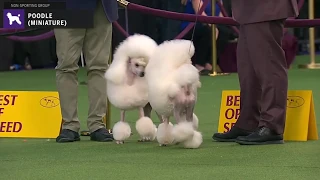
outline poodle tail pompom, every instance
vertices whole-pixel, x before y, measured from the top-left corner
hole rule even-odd
[[[141,118],[137,120],[136,125],[136,129],[139,135],[143,137],[150,137],[150,138],[154,136],[155,133],[156,135],[155,126],[152,120],[148,117],[141,117]]]
[[[199,125],[199,121],[197,116],[195,116],[197,115],[193,113],[193,126],[195,130],[197,130]]]
[[[199,148],[203,141],[202,134],[200,132],[196,131],[194,131],[194,134],[192,138],[185,141],[184,140],[184,144],[183,142],[185,148],[187,148],[194,149]]]
[[[175,125],[174,125],[172,133],[174,138],[175,142],[183,142],[192,138],[194,134],[194,132],[193,123],[187,122],[182,122]]]
[[[114,125],[112,130],[114,139],[118,141],[122,141],[128,139],[130,137],[131,133],[131,128],[129,124],[126,122],[120,121],[118,122]]]

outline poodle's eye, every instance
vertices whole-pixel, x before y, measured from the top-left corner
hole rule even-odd
[[[139,67],[139,64],[136,63],[135,66],[138,67]]]

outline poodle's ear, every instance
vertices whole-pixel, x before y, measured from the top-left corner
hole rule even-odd
[[[122,66],[112,67],[113,66],[109,67],[105,74],[105,76],[106,80],[114,83],[115,84],[123,84],[125,80],[126,75],[125,72],[126,68]]]

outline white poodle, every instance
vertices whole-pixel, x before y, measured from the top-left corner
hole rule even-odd
[[[157,139],[160,145],[166,145],[172,143],[183,143],[186,148],[198,148],[202,143],[202,137],[201,133],[196,131],[198,127],[198,117],[193,113],[197,98],[197,89],[201,87],[198,70],[192,65],[191,60],[195,50],[193,43],[188,40],[171,40],[160,44],[151,58],[145,70],[149,88],[149,102],[153,110],[154,110],[161,116],[162,122],[158,127]],[[168,124],[171,116],[175,118],[177,123],[173,126]]]
[[[157,129],[150,118],[145,116],[143,108],[148,102],[148,86],[145,77],[145,69],[151,56],[157,47],[157,43],[149,37],[144,35],[135,34],[135,35],[130,36],[119,45],[115,52],[112,63],[106,72],[105,76],[107,83],[107,95],[110,103],[121,110],[121,120],[115,124],[113,128],[113,135],[117,144],[123,144],[126,139],[130,137],[131,133],[130,125],[125,120],[125,111],[137,109],[140,111],[139,118],[136,123],[136,129],[140,136],[142,141],[151,141],[155,139]]]

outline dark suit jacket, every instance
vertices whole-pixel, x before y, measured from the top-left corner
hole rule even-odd
[[[66,2],[66,5],[68,9],[77,9],[94,10],[97,6],[98,0],[50,0],[51,2],[55,1]],[[117,0],[101,0],[103,4],[104,9],[106,16],[110,22],[113,22],[117,20],[118,18],[118,7]]]
[[[240,24],[248,24],[274,20],[285,19],[289,17],[297,17],[299,13],[297,2],[296,0],[232,0],[232,6],[233,18]]]

